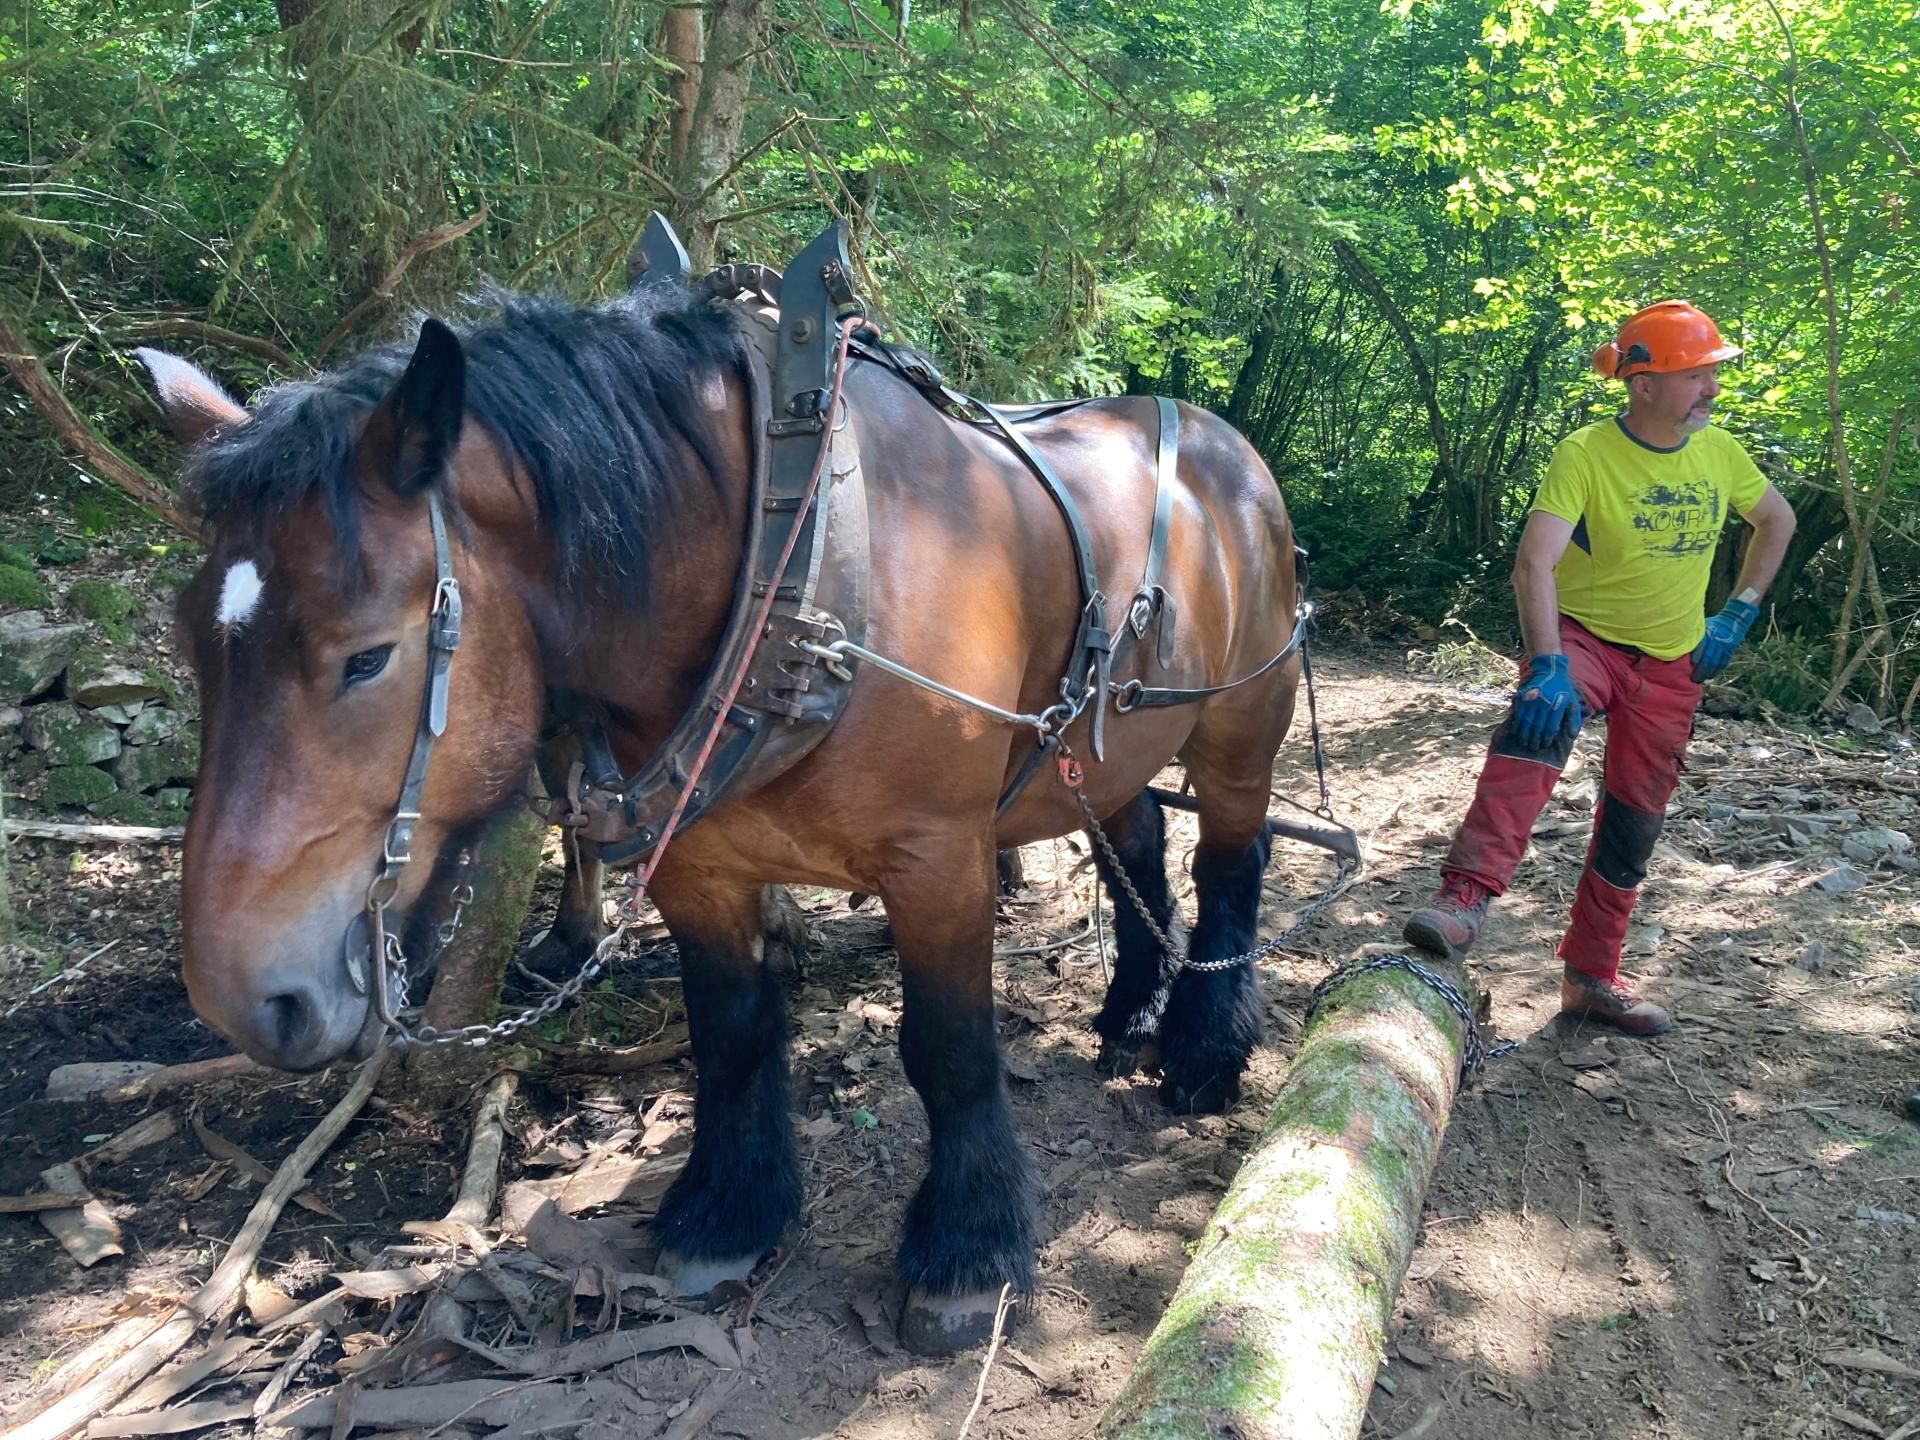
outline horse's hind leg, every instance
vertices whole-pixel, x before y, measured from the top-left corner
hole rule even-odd
[[[657,888],[658,904],[681,953],[684,991],[697,1075],[694,1142],[686,1166],[664,1197],[652,1229],[662,1248],[660,1270],[687,1294],[701,1294],[726,1279],[743,1279],[800,1211],[801,1184],[791,1128],[784,991],[762,962],[762,895],[758,884],[735,884],[702,876],[697,883],[678,873]]]
[[[1032,1292],[1038,1187],[1014,1130],[996,1037],[992,977],[995,866],[991,840],[984,827],[978,837],[935,837],[911,847],[912,865],[889,877],[881,887],[902,964],[904,999],[900,1044],[905,1070],[926,1108],[930,1131],[928,1171],[907,1212],[897,1263],[909,1289],[902,1338],[922,1353],[949,1353],[987,1340],[1003,1285],[1024,1297]]]
[[[1092,1025],[1102,1041],[1097,1066],[1104,1075],[1125,1076],[1155,1063],[1155,1042],[1176,968],[1142,917],[1126,884],[1178,948],[1180,929],[1166,875],[1164,814],[1158,801],[1144,791],[1101,824],[1119,860],[1118,870],[1098,841],[1094,842],[1094,862],[1114,907],[1115,965],[1103,1006]]]
[[[1173,981],[1161,1027],[1162,1099],[1178,1112],[1209,1112],[1227,1109],[1239,1097],[1242,1071],[1264,1032],[1264,1001],[1251,964],[1244,962],[1214,972],[1192,967],[1244,953],[1255,945],[1262,884],[1272,845],[1265,824],[1274,755],[1292,717],[1291,670],[1281,677],[1282,692],[1232,697],[1234,703],[1210,705],[1182,754],[1199,802],[1199,837],[1192,864],[1198,912],[1188,952],[1188,964]]]

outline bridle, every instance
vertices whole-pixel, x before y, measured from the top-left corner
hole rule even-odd
[[[461,590],[453,571],[443,506],[437,491],[428,490],[427,501],[435,558],[435,583],[428,624],[425,692],[410,755],[393,815],[383,835],[381,864],[367,890],[365,905],[371,959],[371,1004],[383,1027],[404,1035],[394,1002],[396,988],[404,1000],[408,964],[399,936],[387,927],[386,912],[397,895],[402,874],[411,862],[413,830],[421,818],[420,804],[435,743],[446,729],[452,657],[460,645],[462,612]],[[358,993],[369,993],[367,965],[349,930],[346,953],[349,976]],[[456,889],[455,925],[464,899]]]

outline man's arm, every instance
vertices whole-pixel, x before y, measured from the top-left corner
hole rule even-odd
[[[1559,616],[1554,569],[1570,541],[1574,527],[1572,523],[1547,511],[1533,510],[1521,538],[1512,575],[1523,639],[1528,656],[1560,653]],[[1780,558],[1777,553],[1772,564],[1776,569]],[[1756,517],[1762,506],[1755,505]]]
[[[1746,552],[1733,596],[1756,604],[1774,580],[1797,524],[1793,508],[1770,483],[1758,501],[1743,517],[1756,530]]]

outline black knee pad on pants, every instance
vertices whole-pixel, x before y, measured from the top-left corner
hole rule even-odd
[[[1626,804],[1609,791],[1605,796],[1596,830],[1591,866],[1597,876],[1616,889],[1634,890],[1643,882],[1649,861],[1664,824],[1664,815],[1640,810]]]

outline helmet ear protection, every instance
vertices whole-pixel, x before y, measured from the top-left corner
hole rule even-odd
[[[1591,357],[1592,369],[1609,378],[1628,379],[1635,374],[1673,372],[1732,359],[1742,353],[1739,347],[1725,343],[1711,317],[1685,301],[1666,300],[1641,310],[1622,325],[1617,338],[1600,346]]]

